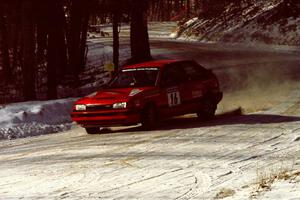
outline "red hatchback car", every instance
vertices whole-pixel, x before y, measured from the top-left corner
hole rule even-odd
[[[222,93],[220,90],[218,80],[211,70],[207,70],[195,62],[187,60],[162,60],[160,61],[152,61],[125,67],[109,82],[107,86],[97,92],[78,100],[74,105],[71,116],[73,120],[85,128],[88,134],[93,134],[98,133],[100,127],[105,127],[125,125],[132,125],[140,123],[146,129],[154,129],[159,119],[167,118],[190,113],[197,113],[198,117],[204,120],[213,118],[218,104],[222,98]]]

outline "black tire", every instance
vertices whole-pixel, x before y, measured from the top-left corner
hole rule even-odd
[[[197,116],[201,121],[205,121],[213,119],[215,115],[215,112],[217,108],[217,106],[214,101],[210,100],[210,98],[205,98],[202,103],[202,107],[200,111],[197,112]]]
[[[90,128],[85,128],[85,129],[88,135],[89,134],[99,134],[100,132],[100,128],[98,127],[92,127]]]
[[[155,106],[153,105],[147,105],[143,110],[141,114],[141,118],[142,128],[145,130],[152,130],[156,128],[157,126],[158,120],[157,115],[157,111]]]

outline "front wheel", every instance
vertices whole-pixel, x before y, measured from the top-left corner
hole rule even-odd
[[[91,128],[85,128],[85,129],[88,135],[89,134],[96,134],[100,133],[100,128],[98,127],[93,127]]]
[[[148,130],[154,130],[157,125],[158,120],[157,119],[157,114],[156,109],[154,105],[149,105],[142,111],[141,116],[141,121],[143,129]]]
[[[198,118],[203,121],[205,121],[210,120],[214,118],[216,109],[217,109],[217,105],[212,101],[209,99],[204,99],[203,103],[201,104],[203,105],[201,109],[197,113]]]

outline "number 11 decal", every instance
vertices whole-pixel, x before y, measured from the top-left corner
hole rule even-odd
[[[175,106],[181,104],[181,102],[180,95],[178,91],[174,91],[176,92],[172,92],[167,94],[168,98],[168,101],[169,107]]]

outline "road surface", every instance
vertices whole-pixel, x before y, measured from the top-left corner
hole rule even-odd
[[[156,40],[152,40],[154,58],[192,58],[214,70],[217,74],[225,93],[223,102],[219,106],[216,119],[208,122],[198,122],[193,115],[186,116],[166,121],[155,131],[143,131],[138,127],[113,128],[109,133],[104,132],[98,135],[87,135],[83,129],[75,125],[72,130],[62,133],[22,139],[0,141],[0,199],[138,199],[213,199],[222,188],[229,188],[235,191],[231,199],[248,199],[255,190],[258,174],[283,169],[300,170],[300,84],[298,75],[300,59],[298,51],[289,49],[259,48],[210,44],[201,44]],[[296,195],[300,188],[298,183],[289,192],[290,196]],[[265,194],[260,194],[262,200]],[[242,115],[240,108],[245,111]]]

